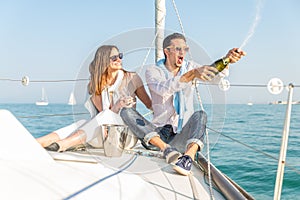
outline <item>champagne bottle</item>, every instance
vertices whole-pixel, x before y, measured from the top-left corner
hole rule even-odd
[[[226,57],[227,58],[222,58],[214,62],[211,66],[215,67],[218,71],[219,72],[223,71],[227,66],[229,64],[230,60],[230,59]],[[216,74],[218,74],[217,72]]]

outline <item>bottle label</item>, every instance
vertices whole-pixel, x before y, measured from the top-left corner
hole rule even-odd
[[[228,65],[230,60],[228,59],[230,58],[222,58],[223,64],[224,66]]]

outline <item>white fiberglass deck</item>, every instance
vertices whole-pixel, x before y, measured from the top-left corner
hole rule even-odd
[[[79,199],[175,199],[210,199],[209,188],[205,181],[203,173],[195,164],[191,176],[182,176],[174,172],[171,165],[166,164],[165,159],[161,158],[161,153],[148,151],[139,146],[133,150],[125,151],[121,157],[113,158],[105,157],[102,149],[89,149],[84,152],[66,152],[62,153],[48,152],[38,144],[31,134],[24,127],[9,111],[4,110],[0,110],[0,131],[1,135],[0,150],[0,174],[1,178],[0,183],[1,190],[0,195],[0,199],[66,199],[70,198]],[[222,195],[215,190],[214,195],[215,199],[225,199]]]

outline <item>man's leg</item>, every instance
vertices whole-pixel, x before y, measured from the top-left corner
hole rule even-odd
[[[120,115],[124,122],[132,132],[133,133],[143,142],[147,145],[150,143],[150,139],[151,141],[152,139],[152,144],[158,147],[163,147],[159,149],[161,149],[164,147],[163,142],[159,137],[159,134],[155,131],[156,127],[150,122],[147,120],[139,113],[133,108],[122,108]]]
[[[176,149],[169,146],[161,137],[165,138],[165,134],[161,134],[165,129],[165,127],[156,128],[154,125],[147,120],[134,109],[132,108],[122,108],[121,112],[120,114],[124,122],[129,128],[144,144],[145,148],[150,149],[149,144],[153,145],[157,147],[162,151],[167,162],[168,163],[174,162],[181,155]]]
[[[174,169],[178,172],[183,175],[188,175],[190,172],[192,164],[192,162],[194,159],[196,153],[204,147],[203,142],[205,134],[206,129],[207,117],[206,113],[203,111],[196,111],[190,118],[186,124],[183,128],[181,133],[177,135],[176,136],[171,142],[170,144],[171,144],[176,147],[180,150],[185,152],[184,156],[180,157],[177,163],[175,164]],[[186,142],[186,144],[183,143]]]
[[[203,111],[196,111],[190,118],[184,126],[180,134],[179,132],[170,143],[171,145],[175,147],[182,152],[188,153],[188,155],[191,155],[191,152],[195,154],[199,150],[203,148],[203,142],[205,134],[206,129],[207,117],[206,113]],[[195,156],[190,156],[193,157]]]

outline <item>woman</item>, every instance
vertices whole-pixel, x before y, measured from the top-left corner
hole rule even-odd
[[[95,56],[89,67],[90,77],[90,81],[88,85],[89,94],[91,95],[85,105],[90,112],[92,119],[89,121],[81,120],[47,135],[37,139],[40,144],[48,150],[62,152],[73,146],[90,142],[96,146],[101,146],[101,144],[95,144],[95,131],[97,127],[102,124],[111,123],[115,124],[120,123],[121,119],[117,113],[124,107],[134,107],[136,102],[136,96],[144,103],[147,108],[152,110],[151,104],[151,100],[146,92],[141,79],[136,73],[125,71],[122,67],[122,60],[123,54],[119,52],[118,47],[111,45],[103,45],[96,51]]]

